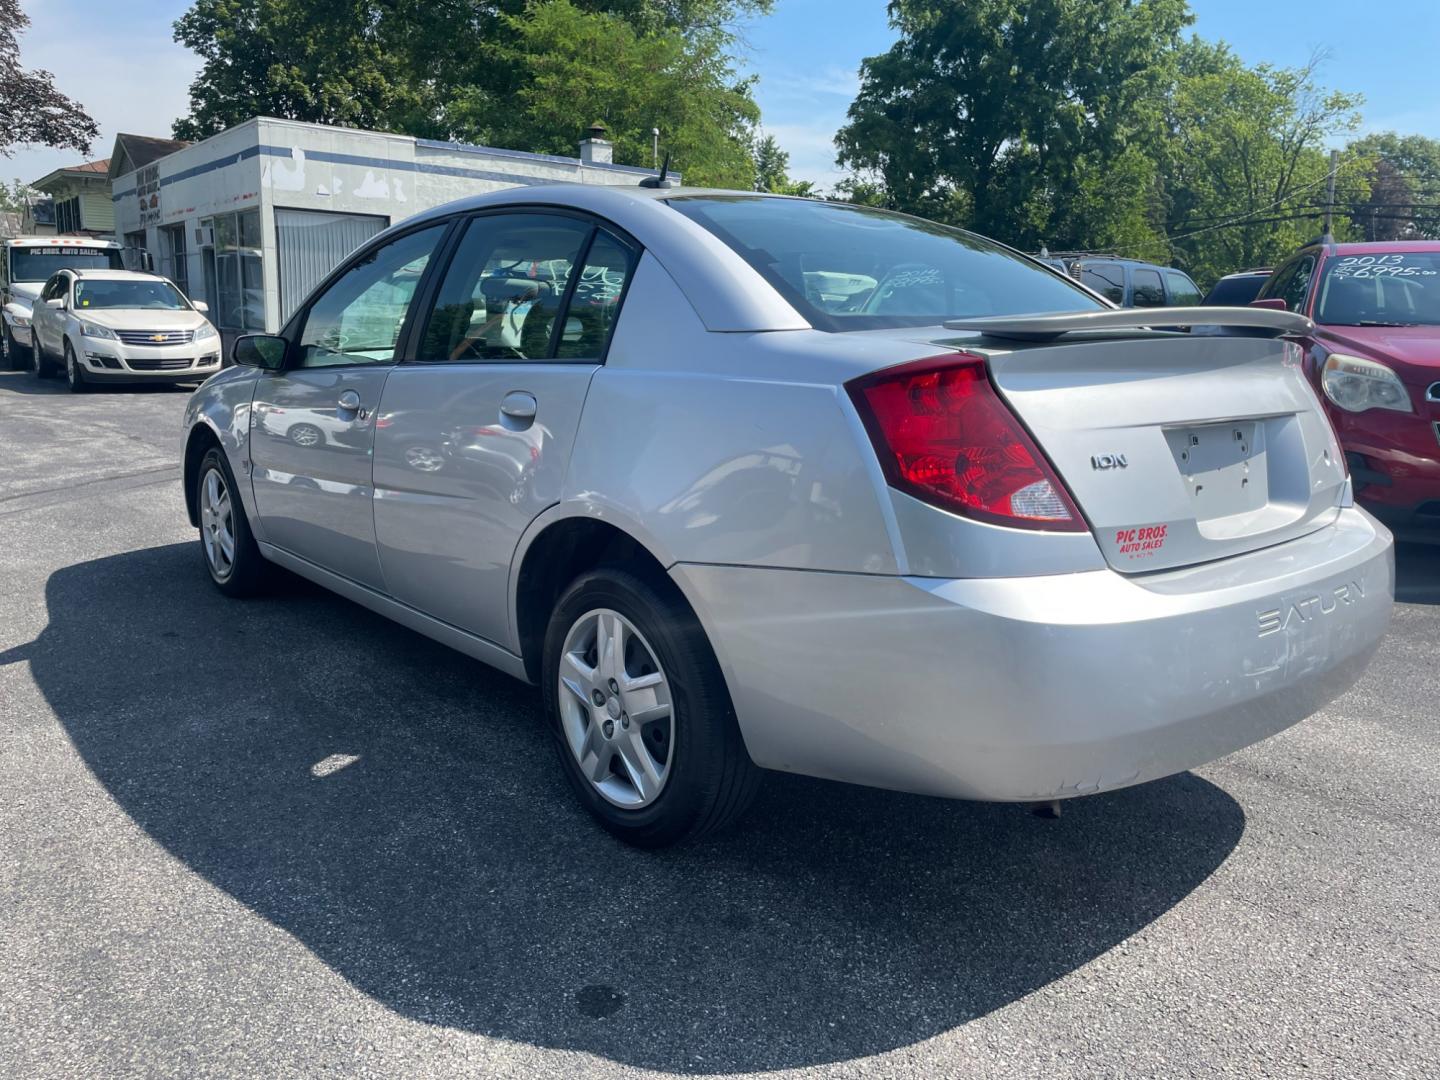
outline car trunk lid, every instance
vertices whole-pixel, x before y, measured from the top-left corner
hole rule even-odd
[[[1151,332],[1122,326],[1096,337],[1047,332],[1023,343],[994,336],[929,339],[934,345],[985,355],[993,383],[1054,466],[1092,528],[1105,559],[1118,571],[1137,573],[1205,562],[1276,544],[1332,522],[1347,483],[1342,456],[1328,422],[1302,372],[1299,346],[1284,338]],[[1136,318],[1138,313],[1102,313]]]

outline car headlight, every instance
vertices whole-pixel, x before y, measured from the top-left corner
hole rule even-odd
[[[1320,382],[1327,398],[1339,408],[1356,413],[1377,408],[1409,413],[1414,411],[1409,394],[1393,370],[1380,362],[1356,356],[1336,353],[1327,357]]]
[[[193,340],[196,342],[207,340],[218,336],[217,332],[213,326],[207,322],[194,332]]]
[[[29,316],[21,314],[17,312],[12,312],[10,317],[15,326],[24,328],[29,326],[31,321]]]
[[[115,339],[116,335],[111,329],[98,324],[82,320],[79,323],[82,336],[99,339]]]

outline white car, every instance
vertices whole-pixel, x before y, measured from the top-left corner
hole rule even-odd
[[[13,369],[31,366],[31,330],[32,308],[40,291],[53,274],[62,269],[123,269],[122,246],[115,242],[82,237],[16,237],[0,243],[0,369]]]
[[[72,392],[80,392],[96,382],[176,382],[206,377],[220,368],[221,336],[204,315],[206,304],[188,300],[169,280],[154,274],[129,271],[65,269],[50,277],[35,306],[32,324],[34,373],[43,379],[60,363]]]

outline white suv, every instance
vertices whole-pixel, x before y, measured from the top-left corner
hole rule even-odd
[[[120,270],[63,270],[50,277],[34,306],[32,324],[33,349],[32,366],[37,377],[45,377],[61,364],[71,390],[78,392],[97,382],[177,382],[207,377],[220,368],[221,337],[202,312],[207,310],[203,302],[188,300],[170,281],[158,275]]]

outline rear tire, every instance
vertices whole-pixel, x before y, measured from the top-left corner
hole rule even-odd
[[[211,447],[203,457],[197,475],[196,504],[199,509],[201,555],[212,582],[227,596],[241,598],[253,596],[264,590],[269,566],[261,554],[250,530],[239,490],[224,454],[219,447]]]
[[[603,567],[580,576],[564,591],[556,605],[545,638],[542,682],[546,711],[563,769],[580,801],[605,829],[631,845],[656,848],[704,836],[734,823],[750,805],[763,775],[748,756],[718,663],[697,619],[668,581],[653,583],[623,569]],[[619,654],[601,648],[614,640],[622,643]]]

